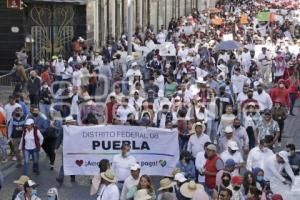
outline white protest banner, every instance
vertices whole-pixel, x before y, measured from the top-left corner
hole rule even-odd
[[[226,41],[233,40],[233,34],[224,34],[223,37],[223,41]]]
[[[165,43],[158,45],[158,49],[160,50],[159,54],[161,55],[159,56],[176,56],[176,49],[173,43],[169,42],[165,42]]]
[[[175,167],[179,159],[179,155],[178,134],[176,129],[172,130],[168,129],[150,128],[134,126],[97,125],[99,126],[64,126],[63,153],[63,157],[64,171],[65,175],[94,175],[99,173],[98,163],[102,159],[107,159],[112,161],[113,156],[121,152],[121,145],[124,143],[131,143],[131,155],[133,155],[141,166],[141,172],[149,175],[170,176],[172,171]]]

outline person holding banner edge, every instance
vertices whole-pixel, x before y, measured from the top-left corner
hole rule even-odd
[[[131,145],[127,143],[123,143],[121,147],[121,153],[116,155],[113,157],[112,166],[113,171],[116,173],[117,180],[117,184],[120,191],[122,190],[125,179],[130,175],[130,167],[136,164],[136,158],[131,155],[130,154]]]

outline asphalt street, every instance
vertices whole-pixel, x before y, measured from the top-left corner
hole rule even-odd
[[[76,183],[71,183],[69,177],[65,177],[64,183],[60,186],[55,180],[58,174],[61,164],[62,160],[61,155],[61,150],[57,153],[57,157],[54,171],[50,171],[49,164],[44,152],[41,153],[40,164],[40,170],[41,172],[39,176],[30,173],[30,178],[37,182],[39,184],[38,191],[39,196],[43,199],[46,199],[46,194],[48,189],[52,187],[57,187],[60,195],[60,200],[91,200],[97,198],[94,196],[89,196],[90,182],[91,177],[83,176],[76,176]],[[300,102],[298,101],[296,105],[295,112],[299,116],[289,116],[286,121],[286,124],[282,142],[282,149],[288,143],[294,143],[297,147],[297,149],[300,149],[300,136],[298,131],[300,127],[300,116],[299,112]],[[0,168],[4,173],[5,177],[5,184],[0,193],[0,200],[10,200],[15,187],[13,181],[17,179],[21,174],[22,170],[15,167],[15,163],[12,161],[1,165]],[[153,177],[153,181],[156,189],[158,188],[159,182],[160,177]]]

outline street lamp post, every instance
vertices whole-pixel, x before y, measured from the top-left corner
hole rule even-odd
[[[131,55],[132,53],[132,0],[128,0],[128,6],[127,4],[128,8],[128,52],[127,50],[128,55]]]

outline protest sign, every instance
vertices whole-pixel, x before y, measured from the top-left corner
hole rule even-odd
[[[131,144],[131,155],[133,155],[141,166],[142,174],[166,176],[171,175],[171,173],[179,159],[179,154],[178,135],[177,130],[129,126],[99,125],[97,126],[64,126],[63,153],[63,159],[65,175],[96,175],[99,171],[98,164],[101,159],[107,159],[112,161],[113,156],[121,152],[121,145],[126,142]]]
[[[163,56],[176,56],[176,49],[173,43],[169,42],[166,42],[163,44],[158,45],[158,49],[160,50],[160,55]]]
[[[269,21],[270,15],[270,13],[268,12],[259,12],[256,17],[258,21],[262,21],[261,22],[265,21]]]
[[[223,37],[223,41],[227,41],[234,40],[232,32],[231,34],[224,34]]]

